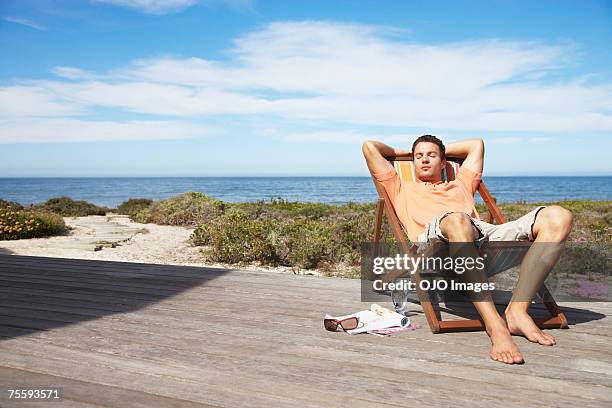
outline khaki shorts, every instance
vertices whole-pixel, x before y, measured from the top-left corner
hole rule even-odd
[[[533,241],[534,238],[532,229],[538,212],[546,206],[539,206],[523,216],[513,221],[498,225],[491,224],[472,217],[470,219],[475,228],[479,231],[479,237],[475,242],[490,241],[521,241],[526,240]],[[443,234],[440,228],[440,223],[443,218],[455,211],[450,211],[439,216],[436,216],[432,221],[427,224],[423,233],[419,235],[418,241],[422,243],[437,239],[447,242],[449,241]]]

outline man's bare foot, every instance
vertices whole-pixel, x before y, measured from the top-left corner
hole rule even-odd
[[[528,339],[529,341],[543,345],[552,346],[556,344],[556,341],[554,337],[543,332],[534,322],[527,312],[508,309],[507,308],[504,314],[504,318],[507,324],[509,332],[514,335],[519,335]]]
[[[492,344],[490,354],[491,359],[508,364],[520,364],[524,363],[523,357],[518,347],[513,341],[510,333],[503,323],[502,321],[501,324],[487,329],[487,333],[489,336]]]

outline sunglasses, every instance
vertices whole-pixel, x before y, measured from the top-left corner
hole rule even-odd
[[[355,329],[359,327],[359,319],[356,317],[352,317],[345,319],[341,320],[333,319],[324,319],[324,325],[326,330],[331,331],[337,331],[338,326],[340,326],[342,330],[346,331]]]

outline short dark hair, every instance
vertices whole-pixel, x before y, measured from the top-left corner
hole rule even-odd
[[[445,147],[442,141],[438,138],[436,136],[427,134],[428,135],[423,135],[417,138],[414,142],[412,148],[412,153],[414,158],[414,152],[416,147],[418,143],[424,142],[428,142],[436,144],[439,148],[441,156],[442,159],[446,159],[445,152]]]

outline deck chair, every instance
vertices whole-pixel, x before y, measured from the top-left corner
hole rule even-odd
[[[486,330],[481,319],[442,320],[438,301],[434,300],[430,293],[420,289],[419,284],[422,278],[421,274],[417,271],[412,277],[416,285],[416,290],[418,298],[432,333],[467,331],[479,331]],[[390,228],[398,244],[400,253],[415,256],[418,247],[409,241],[383,185],[372,176],[379,197],[377,205],[373,246],[374,256],[381,239],[383,215],[386,214]],[[534,322],[541,328],[568,328],[567,320],[544,283],[538,291],[538,295],[551,316],[544,318],[534,318]],[[478,190],[488,210],[488,217],[485,221],[490,223],[501,224],[507,222],[496,204],[496,199],[490,194],[483,181],[481,181]],[[412,182],[416,180],[412,159],[408,156],[387,157],[402,181]],[[529,242],[518,241],[493,243],[495,256],[501,257],[510,250],[522,247],[525,251],[533,243]],[[443,181],[452,181],[458,173],[462,160],[454,158],[447,158],[447,163],[442,175]],[[516,265],[515,261],[501,267],[503,268]]]

